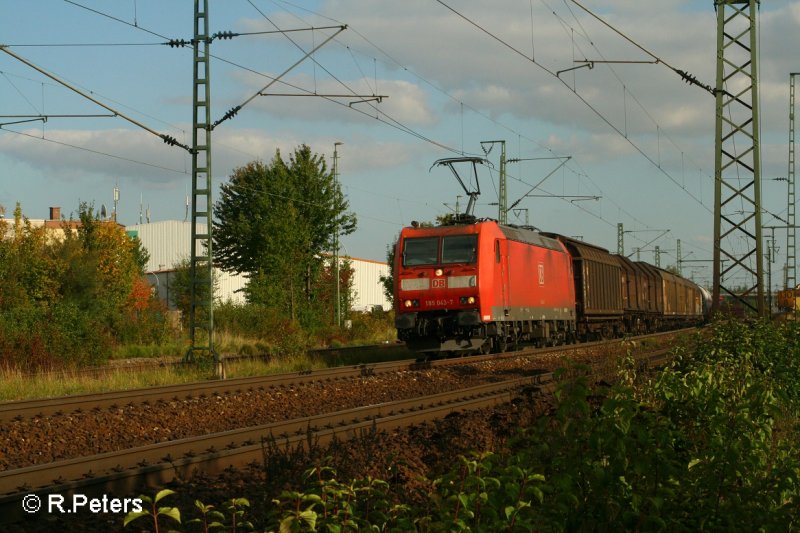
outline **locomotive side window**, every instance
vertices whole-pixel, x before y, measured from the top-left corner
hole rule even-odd
[[[496,263],[500,263],[501,261],[500,245],[500,241],[496,239],[495,244],[495,255]]]
[[[438,247],[439,237],[424,237],[422,238],[409,238],[404,241],[403,260],[403,266],[433,265],[437,264],[438,258]]]
[[[442,240],[442,264],[459,263],[474,263],[476,259],[477,239],[477,235],[458,235],[454,236],[445,236]]]

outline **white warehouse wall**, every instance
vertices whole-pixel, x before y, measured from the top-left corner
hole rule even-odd
[[[161,298],[168,302],[172,276],[175,266],[191,256],[191,222],[168,220],[127,226],[125,231],[134,232],[150,255],[146,268],[148,282],[156,288]],[[353,310],[370,310],[379,304],[385,311],[391,308],[383,293],[380,276],[389,274],[388,263],[365,259],[341,257],[342,260],[349,259],[354,270],[353,287],[355,295],[353,302]],[[235,303],[244,303],[244,297],[240,291],[246,284],[246,276],[242,274],[232,274],[215,268],[219,288],[218,295],[222,301],[231,301]],[[198,224],[197,231],[201,233],[206,229],[204,224]]]

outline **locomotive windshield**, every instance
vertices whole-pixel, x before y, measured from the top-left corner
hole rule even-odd
[[[477,235],[453,235],[442,237],[441,260],[439,256],[439,237],[408,238],[404,240],[403,261],[403,266],[415,266],[462,263],[474,263],[476,259]]]
[[[439,237],[424,237],[422,238],[409,238],[404,240],[403,261],[404,266],[435,265],[438,260],[438,249]]]
[[[441,262],[444,264],[455,263],[474,263],[476,259],[477,235],[467,235],[447,236],[443,237]]]

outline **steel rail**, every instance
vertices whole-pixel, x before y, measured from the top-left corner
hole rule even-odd
[[[356,365],[262,376],[239,378],[143,388],[123,391],[84,394],[53,398],[4,402],[0,403],[0,422],[73,413],[119,407],[132,404],[146,404],[216,395],[223,395],[268,388],[287,387],[309,383],[358,378],[397,372],[426,370],[519,357],[536,356],[595,347],[620,341],[620,339],[608,340],[544,348],[533,348],[499,354],[478,355],[421,362],[413,359]],[[686,330],[676,330],[638,337],[632,339],[645,339],[678,333]]]
[[[552,375],[537,375],[396,402],[391,402],[260,426],[195,437],[102,454],[0,472],[0,523],[23,518],[21,502],[24,497],[35,493],[46,500],[48,494],[108,494],[114,497],[133,497],[142,483],[152,486],[165,484],[177,478],[185,479],[197,471],[216,473],[230,467],[240,467],[263,460],[268,441],[283,450],[297,446],[324,445],[335,439],[348,440],[369,431],[387,431],[446,416],[454,412],[478,409],[507,402],[525,388],[543,385],[552,379]]]
[[[473,410],[504,403],[526,391],[531,395],[550,393],[555,390],[554,371],[541,374],[417,398],[368,406],[281,422],[173,441],[53,463],[0,472],[0,524],[26,519],[20,502],[25,497],[35,493],[46,501],[47,495],[56,493],[66,498],[74,494],[120,497],[127,497],[138,494],[143,484],[149,487],[160,486],[176,479],[187,479],[196,472],[217,473],[229,467],[240,467],[264,461],[269,449],[285,450],[313,445],[326,445],[335,439],[346,440],[377,431],[388,431],[446,416],[455,412]],[[637,368],[643,370],[663,365],[669,358],[670,348],[661,348],[637,358]]]

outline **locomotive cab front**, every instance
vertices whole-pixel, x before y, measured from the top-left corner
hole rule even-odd
[[[570,256],[560,242],[528,229],[499,224],[495,221],[481,221],[475,223],[424,228],[405,228],[401,233],[395,253],[395,323],[399,337],[411,350],[423,352],[502,352],[523,344],[549,344],[568,341],[574,337],[575,319],[575,297]]]
[[[479,280],[479,232],[475,226],[453,226],[434,228],[406,228],[399,239],[395,256],[395,285],[396,325],[399,339],[405,341],[413,351],[445,351],[478,350],[484,343],[486,335],[481,335]]]

